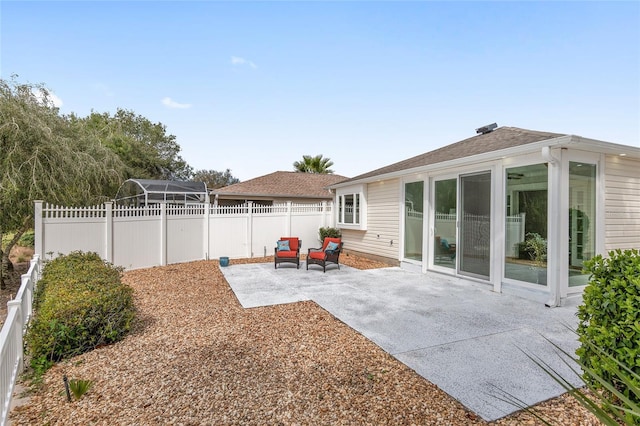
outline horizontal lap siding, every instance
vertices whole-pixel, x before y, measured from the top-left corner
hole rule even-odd
[[[640,248],[640,160],[623,158],[618,156],[606,156],[605,177],[605,248],[607,252],[616,249]]]
[[[399,210],[400,200],[399,181],[395,179],[386,181],[367,184],[367,231],[342,230],[346,249],[388,258],[396,260],[399,258]]]

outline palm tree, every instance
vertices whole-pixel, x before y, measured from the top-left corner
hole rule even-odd
[[[314,157],[307,155],[303,155],[303,161],[295,161],[293,165],[296,172],[311,173],[328,174],[332,174],[335,172],[329,168],[334,164],[329,158],[323,158],[322,153]]]

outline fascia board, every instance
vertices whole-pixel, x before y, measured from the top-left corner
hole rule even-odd
[[[224,199],[224,197],[246,197],[253,198],[257,197],[268,198],[309,198],[322,200],[323,199],[330,199],[334,196],[331,194],[327,194],[327,196],[309,195],[300,195],[284,194],[246,193],[236,193],[224,192],[222,193],[212,192],[209,194],[218,196],[219,199]]]

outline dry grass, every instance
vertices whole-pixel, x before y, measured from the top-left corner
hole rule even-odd
[[[133,333],[119,343],[98,349],[55,366],[45,375],[42,387],[32,395],[28,404],[14,410],[11,415],[12,425],[52,424],[135,425],[175,424],[190,425],[247,424],[251,425],[274,424],[327,424],[356,425],[365,424],[466,425],[487,424],[456,401],[314,303],[308,302],[249,309],[240,306],[215,261],[202,261],[128,272],[123,279],[133,287],[139,320]],[[568,398],[562,397],[543,404],[542,409],[561,425],[590,425],[598,423]],[[68,404],[63,394],[63,373],[74,379],[88,379],[94,382],[93,388],[80,400]],[[519,413],[496,423],[503,425],[537,424],[528,415]],[[353,256],[345,256],[344,263],[363,268],[381,266]],[[265,262],[273,259],[261,258],[242,262]]]

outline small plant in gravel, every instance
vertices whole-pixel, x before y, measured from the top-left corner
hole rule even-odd
[[[97,347],[115,342],[122,339],[130,329],[134,316],[132,289],[120,281],[122,270],[106,263],[95,253],[74,252],[68,255],[59,257],[46,264],[34,298],[35,314],[25,338],[32,368],[36,377],[48,369],[53,363],[91,350]]]
[[[68,380],[68,385],[71,392],[76,400],[80,399],[84,394],[90,390],[94,383],[94,382],[90,380],[77,379]]]

